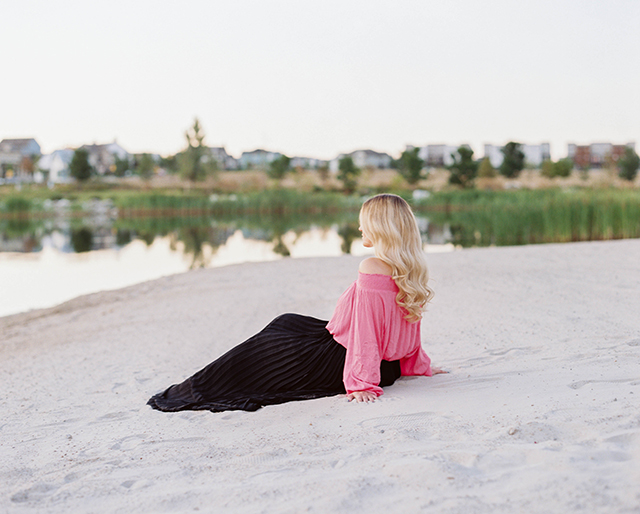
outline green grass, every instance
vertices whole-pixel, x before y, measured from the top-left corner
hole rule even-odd
[[[448,225],[453,235],[453,242],[465,246],[509,245],[630,238],[640,238],[640,191],[629,189],[567,189],[502,191],[456,190],[434,193],[428,199],[412,203],[417,212],[422,213],[434,224]],[[312,225],[327,227],[334,224],[356,223],[362,198],[321,191],[310,193],[276,189],[242,195],[211,195],[201,190],[153,190],[147,191],[120,189],[98,190],[70,189],[71,210],[74,216],[82,216],[82,206],[85,201],[93,198],[111,200],[118,210],[117,228],[142,232],[164,234],[189,225],[215,227],[222,226],[265,231],[272,234],[282,234],[289,230],[301,231]],[[51,215],[44,209],[45,199],[60,199],[60,192],[53,193],[44,188],[27,188],[0,197],[0,220],[39,220]],[[11,225],[11,232],[27,231],[30,223]]]
[[[453,191],[435,194],[415,206],[417,210],[425,213],[433,223],[449,223],[456,243],[465,246],[507,245],[631,238],[640,238],[640,192],[635,190],[609,189],[611,190],[527,190],[493,192],[477,191]]]

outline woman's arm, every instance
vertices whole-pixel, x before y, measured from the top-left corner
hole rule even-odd
[[[380,396],[383,392],[379,385],[381,379],[380,372],[380,365],[382,358],[380,353],[379,342],[382,338],[381,308],[378,297],[370,292],[356,292],[351,313],[347,338],[345,362],[343,374],[343,382],[348,395],[355,393],[369,393],[365,395],[359,394],[349,398],[359,401],[372,396]]]
[[[361,336],[354,337],[353,346],[347,349],[343,374],[343,380],[349,399],[356,399],[359,401],[364,401],[360,398],[364,392],[368,398],[371,394],[374,398],[383,394],[382,388],[379,387],[380,379],[380,359],[376,340]],[[352,397],[355,393],[360,393]]]

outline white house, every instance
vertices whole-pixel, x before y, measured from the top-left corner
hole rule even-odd
[[[535,168],[539,168],[545,160],[551,160],[550,147],[550,143],[542,143],[537,145],[522,144],[520,148],[525,156],[525,162],[527,167]]]
[[[276,152],[272,152],[261,149],[257,149],[249,152],[243,152],[238,161],[239,169],[261,168],[265,168],[272,162],[281,156],[282,154]]]
[[[453,162],[452,154],[456,152],[459,147],[462,146],[470,149],[469,144],[463,144],[455,146],[443,144],[430,144],[419,148],[418,156],[424,161],[425,166],[434,167],[445,167],[450,166]]]
[[[331,172],[336,173],[338,172],[340,160],[346,157],[351,157],[356,167],[361,168],[371,168],[382,169],[389,168],[393,159],[388,154],[367,149],[357,150],[347,154],[340,154],[329,162],[329,167]]]
[[[536,145],[524,144],[520,144],[520,150],[524,153],[526,166],[532,168],[540,167],[545,160],[549,160],[551,157],[549,143],[543,143]],[[504,160],[504,155],[502,152],[504,146],[485,144],[484,147],[484,158],[488,157],[491,163],[494,168],[499,168]]]
[[[502,146],[500,146],[489,144],[484,144],[484,158],[489,158],[491,164],[493,168],[499,168],[504,160],[504,156],[502,152]]]
[[[316,169],[328,163],[325,161],[317,158],[303,157],[292,157],[291,159],[290,166],[293,168],[300,168],[309,170]]]
[[[388,153],[372,151],[374,150],[365,149],[363,150],[356,150],[350,154],[356,166],[362,168],[373,168],[382,169],[389,168],[393,159]]]
[[[51,154],[43,155],[38,162],[38,169],[46,175],[43,178],[50,184],[69,182],[71,180],[69,170],[69,166],[74,154],[74,150],[70,149],[62,149],[52,152]]]

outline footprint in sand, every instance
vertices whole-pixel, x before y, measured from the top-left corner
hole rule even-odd
[[[605,442],[617,444],[625,446],[628,445],[637,444],[640,440],[640,434],[636,432],[628,432],[612,436],[604,439]]]
[[[137,434],[128,436],[118,440],[109,448],[112,450],[128,451],[136,448],[142,445],[170,444],[177,444],[179,445],[195,441],[200,441],[206,439],[203,437],[195,437],[172,439],[148,440],[149,436],[145,434]]]
[[[22,503],[30,501],[38,501],[49,495],[54,491],[58,489],[58,487],[52,484],[44,483],[37,483],[31,487],[15,494],[11,497],[11,501],[15,503]]]
[[[126,489],[133,490],[141,489],[153,485],[153,482],[149,480],[127,480],[119,484]]]
[[[514,356],[520,356],[524,354],[531,353],[538,353],[540,350],[534,347],[514,347],[512,348],[508,348],[492,350],[488,350],[487,353],[491,356],[497,357],[506,355],[512,352],[516,352]]]
[[[119,440],[113,445],[109,448],[112,450],[121,450],[126,451],[135,448],[141,444],[146,436],[145,434],[139,434],[135,435],[128,436]]]
[[[241,457],[234,459],[236,463],[242,463],[254,465],[267,463],[276,460],[282,459],[288,457],[288,452],[284,449],[281,448],[276,450],[269,452],[254,454]]]
[[[563,439],[564,433],[558,428],[552,425],[536,422],[531,422],[516,428],[510,428],[508,434],[513,438],[529,442],[538,443],[548,441],[559,441]]]
[[[64,477],[64,483],[70,483],[75,481],[79,479],[81,477],[76,473],[70,473]]]
[[[567,386],[575,390],[579,389],[588,384],[607,383],[624,383],[631,382],[633,383],[639,379],[636,378],[631,378],[627,379],[622,379],[600,380],[588,380],[573,382]]]

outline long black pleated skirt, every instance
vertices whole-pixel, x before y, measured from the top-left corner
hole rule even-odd
[[[215,412],[230,410],[255,411],[263,406],[336,395],[345,392],[342,380],[346,349],[334,340],[326,328],[328,322],[311,317],[288,313],[276,318],[260,332],[234,348],[180,384],[173,385],[163,392],[155,395],[147,403],[160,411],[207,410]],[[393,384],[400,375],[400,361],[381,361],[381,387]]]

